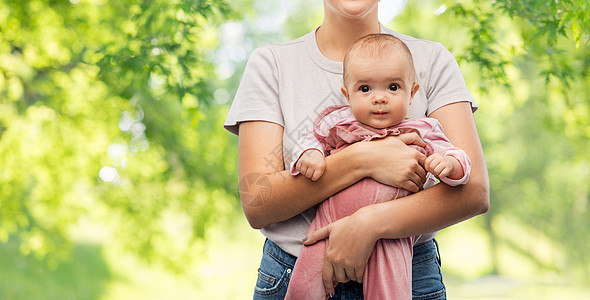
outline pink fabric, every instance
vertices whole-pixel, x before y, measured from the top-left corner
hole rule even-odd
[[[356,121],[348,106],[332,106],[327,108],[319,115],[314,124],[313,137],[308,134],[300,138],[301,152],[293,154],[295,158],[290,170],[293,175],[299,174],[294,168],[297,160],[305,150],[315,148],[321,150],[326,156],[335,153],[355,142],[374,139],[409,132],[417,132],[427,144],[426,148],[415,147],[420,151],[427,155],[437,152],[457,158],[463,168],[465,176],[459,180],[443,179],[445,183],[453,186],[467,183],[470,171],[470,160],[463,150],[453,147],[445,136],[438,121],[430,118],[407,120],[393,127],[382,129],[373,128]],[[382,240],[377,242],[365,270],[363,281],[363,290],[365,299],[411,299],[412,261],[413,247],[416,237]],[[319,207],[307,235],[339,219],[350,215],[362,207],[403,197],[410,193],[406,190],[385,185],[369,178],[365,178],[322,202]],[[321,277],[324,257],[328,241],[323,240],[313,245],[303,247],[295,265],[288,289],[286,299],[327,299]]]

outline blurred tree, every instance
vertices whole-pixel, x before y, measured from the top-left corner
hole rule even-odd
[[[119,241],[145,258],[155,258],[173,268],[182,268],[197,243],[205,234],[207,226],[219,221],[229,212],[236,210],[234,177],[237,157],[233,140],[224,134],[220,122],[225,110],[214,102],[212,51],[218,44],[216,26],[224,20],[239,17],[226,1],[198,0],[109,0],[99,1],[77,0],[25,0],[21,1],[0,1],[0,190],[0,240],[5,242],[12,236],[20,240],[22,253],[43,256],[49,252],[56,258],[68,252],[70,227],[87,219],[102,218],[112,225]]]
[[[488,232],[493,255],[490,273],[503,273],[497,249],[507,247],[538,265],[539,269],[566,273],[583,281],[590,279],[590,260],[585,251],[590,245],[590,212],[588,205],[590,198],[590,164],[587,153],[590,143],[590,44],[590,3],[586,0],[558,1],[409,1],[405,11],[393,21],[392,27],[401,32],[423,38],[439,41],[449,48],[461,64],[467,83],[480,105],[476,118],[488,165],[491,183],[491,210],[480,219]],[[516,220],[528,228],[529,232],[537,232],[550,238],[555,250],[548,258],[542,247],[500,230],[500,218]]]
[[[178,271],[188,266],[208,228],[240,207],[235,197],[237,157],[234,138],[222,129],[226,103],[235,90],[248,52],[262,43],[278,42],[299,36],[320,24],[320,13],[315,2],[307,0],[298,5],[258,0],[49,0],[0,1],[0,238],[1,242],[17,236],[22,254],[64,254],[68,249],[70,228],[84,220],[97,218],[113,227],[116,239],[145,258],[154,259]],[[489,1],[429,0],[408,2],[405,12],[390,24],[398,32],[443,42],[455,55],[481,108],[476,116],[490,172],[493,209],[482,218],[495,248],[503,244],[523,253],[544,268],[576,273],[587,280],[590,264],[587,254],[590,213],[588,206],[590,167],[586,149],[590,147],[589,4],[587,0],[547,1]],[[560,254],[549,260],[499,228],[498,220],[502,215],[517,219],[554,240]],[[219,40],[217,25],[223,23],[219,30],[240,36],[239,43]],[[254,18],[254,11],[281,18]],[[498,261],[489,271],[503,272]]]

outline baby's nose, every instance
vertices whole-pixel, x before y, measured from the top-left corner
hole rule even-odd
[[[382,94],[376,94],[373,99],[373,103],[376,104],[387,104],[387,98]]]

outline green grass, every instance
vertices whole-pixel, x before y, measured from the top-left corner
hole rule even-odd
[[[482,276],[476,279],[466,281],[453,279],[452,276],[445,275],[445,280],[447,287],[448,299],[499,300],[518,300],[522,299],[549,300],[561,300],[565,299],[572,300],[583,300],[590,299],[590,289],[579,286],[551,284],[536,281],[520,279],[515,279],[503,276]]]
[[[440,232],[437,238],[439,242],[442,261],[442,269],[449,299],[508,300],[525,300],[529,299],[542,300],[581,300],[590,299],[590,288],[586,287],[562,274],[557,267],[547,267],[555,263],[562,254],[558,245],[553,244],[540,233],[514,220],[499,218],[494,225],[496,231],[507,233],[502,239],[507,240],[511,239],[514,243],[504,243],[498,246],[498,267],[500,275],[489,275],[492,263],[488,237],[477,223],[479,219],[475,218],[455,225]],[[515,242],[518,247],[514,247]]]
[[[19,300],[23,299],[40,300],[60,299],[65,300],[83,299],[94,300],[102,299],[103,294],[106,284],[112,279],[112,275],[106,262],[100,246],[80,244],[74,246],[69,260],[58,263],[54,268],[45,260],[40,260],[32,256],[23,256],[19,253],[17,241],[12,239],[4,244],[0,244],[0,299],[7,300]]]

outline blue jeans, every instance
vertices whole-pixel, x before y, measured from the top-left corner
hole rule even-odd
[[[284,251],[271,241],[267,239],[264,246],[262,259],[258,273],[258,278],[253,299],[284,299],[295,262],[297,258]],[[425,243],[415,246],[413,250],[413,281],[412,286],[414,300],[446,300],[446,292],[440,269],[440,257],[437,243],[434,239]],[[332,299],[363,299],[363,295],[362,284],[353,281],[345,283],[339,283],[336,287],[336,293]]]

